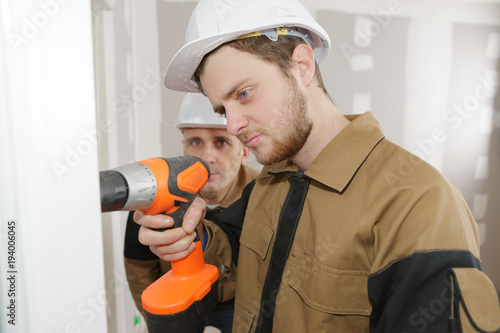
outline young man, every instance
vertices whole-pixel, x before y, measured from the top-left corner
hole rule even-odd
[[[209,100],[201,94],[187,94],[183,101],[175,127],[182,131],[183,139],[184,154],[197,156],[204,160],[210,168],[210,178],[199,194],[207,204],[207,217],[211,217],[223,210],[239,198],[244,187],[258,175],[258,171],[245,165],[249,154],[249,149],[242,144],[238,139],[227,132],[225,118],[214,114]],[[145,246],[138,242],[139,226],[132,221],[133,211],[127,221],[127,227],[125,239],[125,266],[130,289],[137,307],[142,313],[141,296],[142,292],[152,283],[167,272],[171,267],[170,262],[160,260]],[[223,332],[230,332],[233,319],[236,282],[235,271],[219,280],[219,303],[213,311],[207,315],[203,322],[195,332],[203,332],[204,326],[211,326],[219,328]]]
[[[193,13],[188,26],[186,45],[178,52],[168,68],[165,80],[167,87],[183,91],[200,91],[207,95],[217,113],[226,115],[229,133],[238,137],[265,166],[258,178],[247,186],[239,200],[211,220],[202,220],[206,206],[201,200],[194,202],[184,217],[183,227],[162,233],[151,229],[171,226],[171,218],[164,216],[146,216],[137,212],[134,218],[141,226],[141,240],[152,247],[153,252],[165,260],[182,258],[193,250],[194,229],[203,224],[208,236],[205,261],[239,270],[233,331],[243,332],[471,332],[473,328],[492,332],[500,328],[500,312],[495,287],[480,270],[478,230],[476,224],[460,192],[428,164],[384,138],[381,128],[371,113],[355,116],[343,116],[332,102],[324,87],[317,64],[328,52],[331,44],[326,33],[312,18],[298,0],[201,0]]]

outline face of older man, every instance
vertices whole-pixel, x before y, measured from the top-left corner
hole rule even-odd
[[[185,155],[193,155],[199,157],[205,161],[210,169],[210,179],[202,190],[201,195],[208,204],[218,204],[224,196],[236,177],[241,166],[245,164],[248,154],[248,149],[243,147],[237,138],[231,135],[224,129],[202,128],[185,128],[183,131],[184,138],[183,142]]]

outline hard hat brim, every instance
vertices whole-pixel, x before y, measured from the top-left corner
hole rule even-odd
[[[204,124],[197,123],[181,123],[183,124],[179,124],[175,125],[175,128],[180,129],[198,128],[217,129],[223,129],[227,130],[227,125]]]
[[[289,17],[276,17],[268,21],[264,24],[259,24],[257,28],[253,26],[248,28],[198,39],[185,44],[176,54],[171,61],[165,74],[164,83],[167,88],[174,90],[186,92],[200,92],[193,77],[195,71],[205,55],[225,43],[232,40],[241,35],[260,30],[273,28],[290,26],[303,28],[310,31],[316,35],[312,46],[314,50],[316,60],[319,64],[330,51],[330,40],[328,35],[320,25],[314,21],[309,20],[305,18],[293,17],[288,18]]]

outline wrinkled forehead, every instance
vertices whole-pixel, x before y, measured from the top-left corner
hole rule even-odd
[[[184,139],[195,138],[200,138],[205,140],[209,140],[220,138],[226,138],[229,140],[237,139],[235,137],[228,133],[226,129],[218,128],[205,128],[199,127],[193,128],[185,127],[183,133]]]

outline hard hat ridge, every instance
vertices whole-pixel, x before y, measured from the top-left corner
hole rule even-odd
[[[177,53],[172,60],[167,70],[164,83],[167,87],[175,90],[197,92],[199,91],[193,76],[194,72],[205,55],[219,46],[240,36],[255,32],[270,31],[277,28],[286,28],[292,36],[298,31],[300,37],[306,40],[313,49],[318,63],[327,55],[330,49],[330,40],[328,35],[321,26],[317,23],[299,0],[201,0],[196,7],[191,16],[186,33],[186,43]]]

